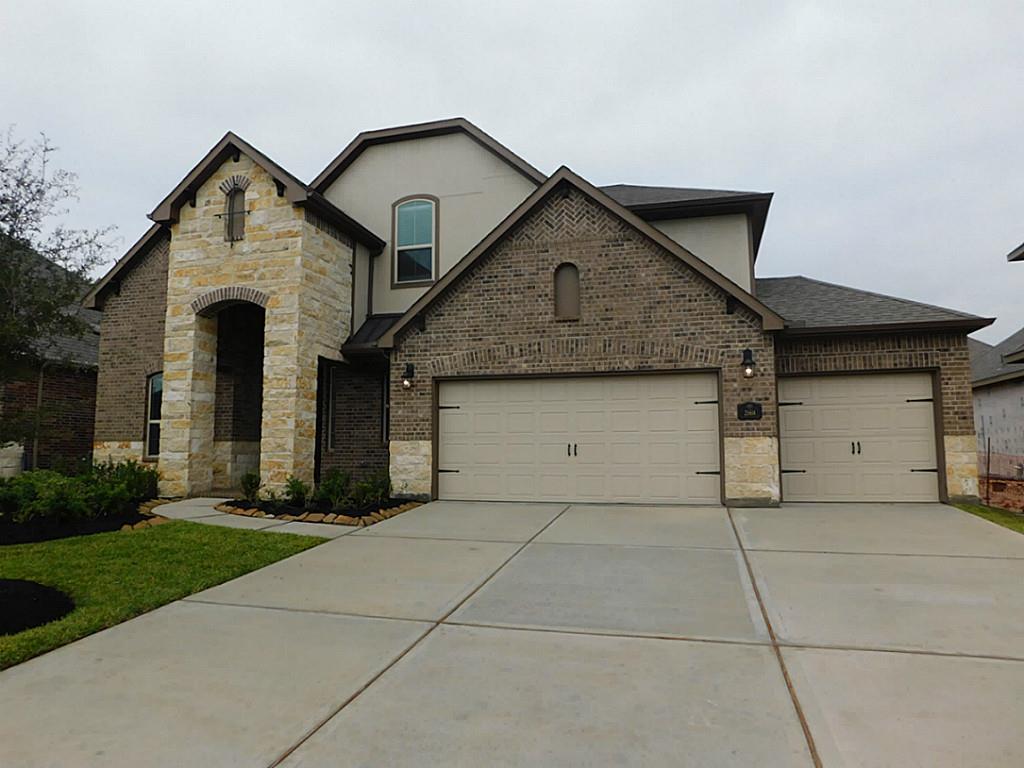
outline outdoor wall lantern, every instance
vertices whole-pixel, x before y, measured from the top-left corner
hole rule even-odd
[[[755,362],[753,356],[752,350],[748,348],[743,351],[742,362],[743,372],[744,378],[752,378],[754,375]]]
[[[412,380],[414,377],[414,365],[411,363],[406,363],[403,374],[403,379],[402,384],[403,388],[408,389],[412,387]]]

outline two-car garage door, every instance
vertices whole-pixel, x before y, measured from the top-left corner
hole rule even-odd
[[[783,498],[787,501],[938,501],[938,486],[932,376],[926,373],[880,373],[872,374],[783,378],[778,381]]]
[[[438,396],[438,496],[443,499],[486,500],[555,500],[601,502],[718,503],[720,499],[718,405],[717,375],[697,373],[473,380],[440,382]]]

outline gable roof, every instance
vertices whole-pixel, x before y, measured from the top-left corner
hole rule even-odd
[[[325,198],[243,139],[229,131],[158,205],[149,215],[150,219],[159,224],[168,225],[177,221],[180,209],[229,157],[240,152],[250,157],[272,177],[287,200],[294,205],[307,207],[337,226],[346,233],[373,250],[381,250],[385,243],[369,230],[350,217]]]
[[[1004,381],[1024,379],[1024,365],[1013,363],[1014,353],[1024,352],[1024,327],[994,346],[978,340],[969,339],[971,363],[972,386],[976,388]]]
[[[323,193],[365,149],[374,145],[456,133],[462,133],[510,165],[518,172],[538,185],[546,181],[544,174],[463,117],[362,132],[357,135],[342,151],[312,182],[312,188]]]
[[[786,320],[786,333],[792,335],[827,333],[878,332],[887,330],[954,329],[969,332],[990,325],[994,320],[958,311],[822,281],[802,276],[756,278],[755,283],[757,296]]]
[[[756,260],[766,223],[768,212],[774,193],[675,187],[646,186],[622,184],[601,187],[602,191],[647,221],[738,213],[743,213],[750,216],[753,256]]]
[[[480,258],[490,251],[517,223],[524,219],[557,188],[564,184],[570,185],[621,219],[627,224],[678,258],[699,274],[762,318],[763,327],[767,330],[781,329],[785,323],[782,318],[759,300],[663,233],[653,227],[566,167],[562,166],[428,290],[380,338],[378,344],[381,348],[392,348],[397,334],[452,285]]]
[[[1007,256],[1007,260],[1011,262],[1018,261],[1024,261],[1024,242],[1022,244],[1010,252]]]
[[[117,281],[125,270],[130,268],[138,256],[147,253],[152,245],[168,232],[169,225],[178,221],[181,207],[191,200],[197,191],[229,157],[240,152],[250,157],[268,173],[279,186],[279,190],[291,204],[307,208],[331,223],[373,252],[381,251],[386,243],[321,195],[240,137],[229,131],[169,193],[148,216],[155,223],[115,264],[93,287],[83,300],[83,306],[90,309],[98,309],[98,301],[106,288]]]
[[[167,228],[159,224],[153,224],[127,251],[100,280],[96,282],[82,300],[82,306],[89,310],[100,310],[99,300],[104,292],[115,285],[121,275],[129,269],[137,258],[149,252],[152,246],[158,243],[161,237],[166,237],[168,233]]]

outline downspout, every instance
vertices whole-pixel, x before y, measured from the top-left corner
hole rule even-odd
[[[43,398],[44,371],[49,361],[43,361],[40,367],[37,388],[36,403],[32,447],[32,470],[38,469],[39,453],[39,433],[41,426],[41,413]]]

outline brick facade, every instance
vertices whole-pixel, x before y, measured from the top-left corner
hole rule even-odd
[[[777,449],[776,430],[774,348],[772,335],[762,330],[760,319],[741,306],[728,313],[725,292],[574,188],[554,192],[462,276],[460,280],[425,311],[425,328],[405,330],[392,353],[391,380],[392,481],[397,489],[406,484],[411,494],[425,495],[423,463],[431,460],[424,446],[433,438],[433,377],[712,369],[722,371],[721,405],[727,467],[752,459],[766,465],[758,468],[762,481],[744,481],[734,489],[740,497],[771,502],[778,499]],[[579,319],[567,321],[554,318],[553,274],[564,261],[577,265],[580,277],[581,312]],[[765,417],[759,421],[738,421],[736,405],[747,400],[762,403]],[[745,348],[752,349],[757,365],[755,377],[744,379],[739,361]],[[407,390],[400,387],[405,364],[415,364],[415,385]],[[748,458],[730,461],[735,452]]]
[[[790,374],[888,371],[912,369],[937,369],[941,404],[940,456],[944,456],[946,490],[950,498],[974,498],[978,496],[977,456],[969,354],[966,333],[918,333],[782,338],[776,342],[776,368],[779,376]]]
[[[133,268],[125,272],[118,290],[109,292],[102,303],[102,312],[95,418],[94,453],[96,460],[133,458],[137,460],[142,457],[146,412],[146,381],[148,376],[163,369],[163,348],[167,285],[168,238],[165,234],[146,253],[138,256]]]
[[[24,466],[48,469],[74,470],[89,460],[92,451],[97,377],[95,370],[61,366],[49,364],[42,371],[42,403],[37,441],[29,441],[24,447]],[[39,395],[39,374],[30,378],[8,382],[3,388],[0,407],[6,414],[35,413]],[[38,445],[38,459],[32,453]]]
[[[386,368],[361,365],[332,365],[327,374],[333,378],[328,388],[333,401],[325,415],[321,438],[321,476],[331,469],[340,469],[350,474],[353,480],[363,480],[374,474],[388,469],[389,459],[388,445],[383,432],[383,396]]]

